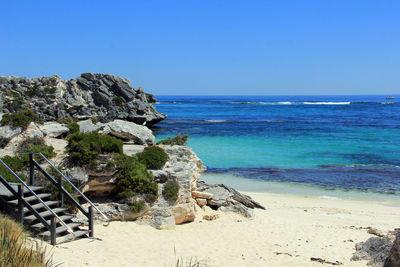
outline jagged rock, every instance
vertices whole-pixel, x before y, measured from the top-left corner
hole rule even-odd
[[[129,80],[116,76],[108,74],[102,74],[84,73],[79,78],[64,81],[58,76],[45,77],[30,79],[18,77],[2,77],[0,87],[0,99],[7,99],[8,101],[1,101],[0,112],[5,113],[14,112],[21,108],[21,105],[17,105],[15,94],[18,94],[22,101],[39,116],[39,118],[45,121],[53,121],[59,118],[75,118],[81,120],[97,117],[102,122],[108,122],[118,119],[128,120],[140,124],[144,124],[150,126],[166,118],[164,114],[157,112],[152,103],[156,102],[153,96],[146,94],[140,87],[137,91],[130,83]]]
[[[375,267],[382,266],[386,258],[388,257],[392,244],[387,238],[377,237],[372,237],[364,242],[357,243],[355,246],[356,251],[350,259],[354,261],[359,260],[369,260],[368,265]]]
[[[211,194],[206,192],[192,191],[192,197],[195,198],[211,199],[213,198],[213,194]]]
[[[203,207],[205,205],[207,205],[207,199],[199,198],[198,198],[196,200],[197,205],[200,205],[198,206]]]
[[[99,133],[105,134],[109,134],[117,137],[126,141],[132,140],[136,143],[142,145],[144,144],[153,145],[155,138],[151,130],[144,126],[139,125],[134,123],[121,120],[115,120],[104,125],[104,128]]]
[[[75,167],[67,168],[63,170],[67,178],[73,183],[79,187],[80,187],[88,182],[89,178],[87,170],[84,167],[76,166]]]
[[[8,138],[8,139],[12,138],[17,135],[21,133],[22,131],[23,130],[19,127],[14,128],[8,125],[7,125],[0,127],[0,137],[4,138]]]
[[[175,206],[174,206],[172,210],[172,214],[173,214],[175,220],[175,224],[180,224],[194,221],[195,217],[195,213],[193,207],[193,206],[186,204],[179,204]]]
[[[386,259],[384,263],[383,267],[396,267],[400,266],[400,231],[398,231],[396,237],[390,250],[389,255]]]
[[[91,119],[86,119],[88,120],[83,120],[76,123],[80,126],[80,132],[85,133],[90,132],[97,131],[103,128],[104,126],[104,124],[100,122],[97,122],[95,125]]]
[[[57,122],[46,122],[42,125],[39,125],[39,128],[46,136],[56,138],[68,133],[69,131],[69,129],[65,126]]]
[[[198,197],[207,198],[204,196],[213,196],[208,198],[207,199],[207,205],[215,209],[223,211],[231,211],[239,213],[246,217],[252,217],[253,213],[249,209],[259,208],[262,209],[266,209],[258,203],[253,200],[248,196],[242,194],[230,187],[222,184],[210,185],[203,182],[198,182],[197,186],[197,190],[192,192],[193,197]]]

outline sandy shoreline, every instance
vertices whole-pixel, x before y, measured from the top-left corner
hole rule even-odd
[[[55,263],[65,263],[61,266],[175,266],[177,257],[187,260],[193,257],[210,266],[321,266],[321,263],[309,261],[311,257],[320,258],[333,262],[337,261],[342,262],[344,266],[366,266],[366,261],[350,262],[355,243],[366,240],[373,235],[367,233],[366,227],[372,227],[384,232],[399,227],[398,217],[400,213],[400,206],[391,206],[371,201],[331,199],[269,193],[246,193],[266,207],[266,210],[255,210],[254,219],[247,219],[235,214],[221,213],[218,219],[212,221],[198,220],[192,223],[177,226],[174,230],[158,230],[146,225],[141,225],[134,222],[112,222],[107,228],[100,224],[95,227],[95,239],[84,239],[59,245],[53,248]]]

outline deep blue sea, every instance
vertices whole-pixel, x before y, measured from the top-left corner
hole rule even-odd
[[[208,169],[204,176],[215,181],[241,181],[242,186],[249,190],[263,188],[267,191],[297,191],[292,188],[301,188],[308,192],[316,189],[328,192],[356,192],[369,195],[374,194],[400,198],[400,95],[395,95],[395,99],[388,99],[384,96],[371,96],[157,96],[156,109],[169,116],[166,120],[157,124],[154,130],[157,140],[181,134],[189,134],[190,138],[188,144],[197,154]],[[251,184],[257,188],[246,187],[246,181]]]

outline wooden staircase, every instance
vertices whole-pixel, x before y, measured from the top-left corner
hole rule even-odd
[[[39,237],[49,241],[53,245],[83,237],[94,237],[93,216],[93,209],[95,209],[108,221],[107,217],[81,192],[50,162],[40,153],[30,153],[30,178],[29,185],[15,174],[1,159],[0,161],[1,167],[7,168],[21,183],[8,183],[0,174],[0,211],[4,212],[26,226],[31,232]],[[34,169],[35,167],[58,188],[58,200],[51,199],[51,195],[44,187],[38,186],[34,186]],[[68,209],[64,207],[64,197],[67,197],[87,218],[87,220],[88,230],[82,229],[82,224],[73,221],[74,215],[68,212]],[[33,158],[33,154],[39,154],[60,174],[59,178],[55,179],[40,166]],[[89,203],[88,210],[84,209],[74,197],[63,188],[63,181],[71,184],[80,197],[81,197]]]

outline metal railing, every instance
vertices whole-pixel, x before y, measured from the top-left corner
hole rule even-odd
[[[2,160],[0,158],[0,163],[20,182],[22,186],[18,188],[18,192],[14,190],[10,184],[0,175],[0,180],[5,186],[18,200],[19,211],[20,217],[20,221],[23,222],[23,206],[26,206],[38,219],[46,228],[50,230],[51,234],[51,239],[53,246],[55,243],[55,227],[54,220],[51,220],[50,226],[45,219],[22,197],[24,188],[28,189],[28,190],[52,215],[56,219],[66,228],[68,232],[74,236],[74,233],[70,227],[50,208],[22,179]],[[22,218],[21,216],[22,213]]]
[[[40,152],[24,152],[24,154],[29,154],[30,156],[31,170],[34,168],[31,166],[36,166],[40,171],[56,185],[60,187],[62,186],[62,180],[57,182],[53,179],[51,179],[51,175],[46,172],[33,158],[34,153],[35,154],[40,155],[63,179],[65,181],[72,186],[73,189],[92,207],[104,218],[107,223],[111,220],[102,212],[72,183],[57,167]],[[62,188],[64,190],[60,190],[59,195],[60,196],[61,194],[61,199],[63,193],[67,195],[78,208],[79,209],[87,216],[89,215],[89,212],[85,211],[81,205],[66,191]],[[30,171],[30,180],[33,185],[33,181],[34,183],[33,171]]]

